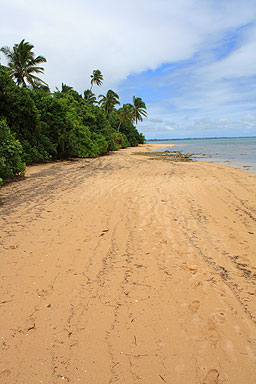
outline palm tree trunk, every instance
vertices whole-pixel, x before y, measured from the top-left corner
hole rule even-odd
[[[88,91],[88,95],[86,101],[86,103],[89,99],[90,93],[92,89],[93,85],[94,84],[91,84],[90,91],[89,93]]]

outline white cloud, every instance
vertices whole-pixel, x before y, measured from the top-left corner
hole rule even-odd
[[[145,83],[137,81],[140,73],[149,69],[154,70],[165,63],[185,62],[185,66],[176,70],[167,70],[156,76],[148,77],[146,86],[151,86],[151,91],[159,100],[152,101],[150,96],[145,100],[148,106],[149,121],[144,123],[144,132],[157,129],[164,134],[175,134],[190,128],[196,130],[202,123],[193,126],[192,122],[210,118],[214,123],[203,123],[219,128],[223,121],[217,124],[214,122],[224,116],[231,122],[235,119],[251,126],[255,123],[242,120],[242,116],[253,113],[256,97],[256,88],[249,79],[248,83],[238,84],[240,78],[245,78],[256,75],[256,38],[255,17],[256,5],[255,0],[229,0],[223,1],[205,0],[132,0],[125,2],[114,0],[105,1],[77,0],[70,1],[66,0],[10,0],[1,5],[0,46],[6,45],[11,46],[24,38],[35,45],[35,53],[46,56],[44,80],[49,83],[53,90],[63,82],[73,87],[80,92],[89,87],[90,75],[93,69],[100,69],[104,76],[104,86],[98,90],[95,86],[96,93],[103,93],[109,88],[121,90],[121,85],[128,77],[126,89],[132,94],[140,95],[139,91],[145,87]],[[229,35],[241,28],[238,45],[221,58],[216,59],[216,52]],[[130,75],[135,75],[135,84],[130,82]],[[166,94],[161,93],[167,86],[170,90]]]
[[[230,1],[221,6],[212,1],[205,0],[159,1],[133,0],[122,2],[115,0],[93,2],[88,0],[76,0],[72,2],[65,0],[46,0],[42,2],[33,0],[9,0],[7,4],[1,6],[3,15],[9,16],[1,19],[1,35],[3,45],[12,45],[24,38],[35,44],[36,51],[46,57],[48,61],[46,68],[46,79],[53,87],[63,81],[81,90],[88,84],[89,75],[93,69],[98,68],[104,73],[106,86],[111,86],[126,78],[130,73],[138,73],[149,68],[154,69],[163,63],[186,59],[194,55],[206,40],[210,40],[227,29],[236,27],[252,21],[252,12],[253,2],[246,2],[251,6],[247,7],[238,1]]]
[[[225,79],[237,77],[244,77],[251,76],[256,74],[256,26],[251,26],[253,27],[247,29],[242,36],[242,40],[239,47],[233,51],[230,55],[221,60],[210,65],[205,67],[205,75],[209,78],[216,80],[221,79]]]

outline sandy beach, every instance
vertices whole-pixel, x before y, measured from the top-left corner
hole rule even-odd
[[[92,159],[82,159],[29,167],[24,180],[7,185],[0,190],[0,224],[1,282],[0,313],[0,384],[55,384],[59,383],[104,384],[256,384],[256,174],[211,163],[195,162],[171,162],[138,155],[134,153],[160,147],[160,145],[147,144],[142,146],[118,151],[108,156]]]

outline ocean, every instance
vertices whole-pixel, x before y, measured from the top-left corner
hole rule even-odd
[[[193,158],[198,161],[207,161],[227,165],[234,167],[248,170],[256,173],[256,137],[243,137],[241,138],[214,138],[192,139],[157,140],[152,141],[148,141],[149,143],[166,144],[167,149],[180,151],[186,154],[190,153],[194,154]],[[169,144],[175,144],[176,147],[168,147]],[[164,151],[165,149],[160,150]]]

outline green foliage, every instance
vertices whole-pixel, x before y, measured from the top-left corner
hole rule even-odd
[[[95,94],[90,90],[88,89],[84,91],[84,100],[86,100],[86,102],[90,104],[94,104],[98,102],[97,101]]]
[[[1,47],[0,51],[4,53],[8,61],[8,65],[10,74],[16,81],[18,86],[27,87],[27,83],[33,87],[36,87],[42,84],[48,85],[46,83],[36,76],[35,77],[34,73],[44,73],[44,68],[37,65],[47,61],[43,56],[39,56],[35,57],[34,52],[31,50],[35,47],[33,45],[23,39],[19,44],[14,45],[13,50],[9,47]]]
[[[145,136],[141,133],[139,133],[139,144],[144,144],[145,142]]]
[[[113,111],[109,117],[109,121],[110,121],[112,127],[114,127],[116,131],[118,131],[125,136],[129,144],[129,146],[137,146],[140,142],[142,139],[136,128],[133,124],[131,115],[126,111],[127,113],[126,118],[122,120],[123,113],[124,113],[123,109],[121,109],[117,111]]]
[[[0,179],[13,177],[15,176],[24,175],[25,169],[25,164],[21,158],[22,151],[22,147],[19,141],[15,139],[15,135],[11,133],[10,129],[7,124],[5,120],[0,120],[0,144],[1,142],[0,151]]]
[[[2,67],[0,67],[0,115],[6,119],[8,125],[22,144],[23,150],[22,158],[26,163],[39,162],[51,159],[47,146],[51,146],[47,134],[43,130],[43,126],[40,120],[40,114],[34,99],[34,95],[38,92],[45,96],[51,94],[46,89],[41,87],[37,90],[34,91],[16,86],[14,82],[10,78],[7,71]]]
[[[47,85],[40,84],[34,79],[33,88],[26,88],[26,81],[31,84],[28,79],[19,80],[5,67],[0,65],[0,181],[5,178],[24,174],[25,164],[47,162],[56,159],[64,159],[72,157],[96,157],[118,149],[137,145],[144,142],[144,136],[138,132],[133,123],[135,119],[135,107],[131,104],[126,104],[117,110],[116,106],[120,104],[118,94],[110,89],[105,96],[101,95],[100,106],[91,90],[86,90],[83,97],[71,87],[63,83],[61,90],[51,93]],[[32,64],[32,50],[33,46],[23,40],[15,49],[15,54],[27,52],[30,56],[30,64]],[[101,86],[103,77],[99,70],[94,70],[91,79],[91,89],[94,84]],[[1,51],[12,56],[14,52],[5,48]],[[17,82],[21,87],[15,84],[13,77]],[[139,108],[143,108],[143,101]]]
[[[114,132],[112,137],[115,145],[115,150],[122,149],[120,148],[125,148],[130,146],[129,142],[126,136],[120,132]]]
[[[91,76],[91,87],[90,91],[92,88],[94,83],[95,84],[98,86],[101,86],[103,82],[103,76],[100,70],[96,69],[98,70],[94,70],[92,75]]]
[[[133,117],[136,124],[137,124],[138,121],[143,121],[143,117],[147,117],[146,106],[144,102],[143,102],[141,98],[133,96]]]
[[[95,145],[97,151],[94,156],[96,156],[103,155],[108,153],[108,143],[106,139],[103,135],[95,133],[92,133],[92,138]]]
[[[120,105],[119,98],[118,94],[111,90],[108,90],[106,96],[102,95],[100,95],[101,99],[100,98],[99,103],[105,112],[107,116],[114,110],[115,106],[116,105]]]

